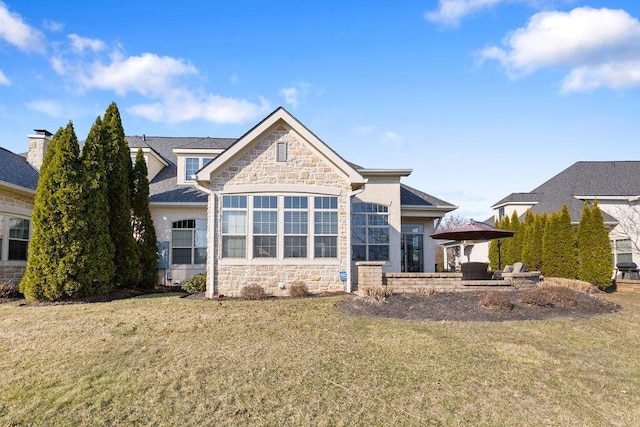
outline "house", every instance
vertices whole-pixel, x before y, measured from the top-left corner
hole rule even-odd
[[[206,273],[208,277],[208,295],[239,295],[243,285],[255,283],[265,287],[270,294],[285,295],[291,283],[304,282],[311,292],[354,290],[357,285],[356,262],[380,262],[386,272],[434,272],[434,244],[429,236],[435,229],[436,222],[456,206],[404,184],[401,179],[410,175],[411,169],[370,169],[347,162],[281,106],[239,138],[126,136],[133,158],[141,148],[148,166],[150,186],[149,204],[157,234],[163,283],[178,284],[193,274]],[[45,150],[47,145],[30,143],[30,159],[39,157],[31,152]]]
[[[640,263],[640,188],[640,161],[581,161],[575,163],[528,193],[513,193],[492,205],[495,215],[488,222],[500,221],[504,216],[511,216],[514,212],[523,219],[527,210],[537,213],[548,213],[561,210],[563,205],[567,204],[574,226],[579,224],[585,202],[592,203],[596,200],[603,213],[605,224],[610,231],[610,235],[614,264],[625,261]],[[470,258],[476,259],[483,253],[486,257],[488,243],[477,243],[471,250]]]
[[[38,170],[24,157],[13,153],[0,147],[0,281],[19,282],[24,273],[26,266],[28,244],[31,233],[31,220],[38,177]],[[30,135],[30,145],[45,144],[51,135],[43,130],[37,130],[35,135]]]

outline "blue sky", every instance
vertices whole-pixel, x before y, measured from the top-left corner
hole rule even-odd
[[[179,2],[151,1],[59,2],[0,0],[0,146],[15,152],[27,151],[27,136],[35,127],[54,131],[72,120],[79,140],[85,138],[93,121],[114,100],[119,106],[127,135],[238,137],[281,104],[347,160],[370,168],[413,168],[406,183],[461,207],[454,214],[482,220],[491,215],[491,205],[512,192],[529,191],[578,160],[639,160],[640,113],[640,1],[548,0],[463,0],[306,2],[294,1]]]

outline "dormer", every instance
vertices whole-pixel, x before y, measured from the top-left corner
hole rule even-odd
[[[210,148],[178,148],[173,150],[173,151],[177,158],[177,184],[182,185],[195,184],[195,174],[225,150],[217,147],[216,149]]]
[[[147,165],[148,173],[148,180],[151,182],[156,175],[165,167],[169,166],[169,163],[165,160],[154,150],[149,147],[139,147],[142,149],[145,161]],[[132,161],[132,164],[135,164],[138,148],[136,147],[130,147],[130,153]]]

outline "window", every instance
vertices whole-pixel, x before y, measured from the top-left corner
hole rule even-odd
[[[273,258],[277,257],[277,239],[278,235],[277,206],[277,196],[253,196],[253,254],[254,258]]]
[[[337,197],[315,197],[314,204],[314,256],[317,258],[333,258],[337,257],[338,214],[337,207]]]
[[[198,158],[186,158],[185,161],[185,181],[192,181],[196,172],[200,169],[199,164],[200,166],[200,159]]]
[[[207,224],[206,220],[190,219],[173,222],[172,227],[172,264],[206,264],[207,236]]]
[[[300,197],[284,196],[284,258],[307,258],[308,222],[308,197]]]
[[[389,259],[389,236],[388,213],[388,207],[381,205],[369,203],[357,203],[352,206],[352,259],[355,261],[385,261]]]
[[[10,217],[8,221],[9,230],[8,231],[8,245],[7,260],[12,261],[26,261],[27,259],[28,248],[30,232],[30,219],[14,218]],[[4,228],[5,221],[3,217],[0,217],[0,258],[2,255],[1,247],[3,246],[5,233]]]
[[[632,243],[630,239],[621,239],[619,240],[612,240],[611,242],[612,250],[614,265],[620,262],[633,262],[632,251]]]
[[[504,207],[500,207],[498,210],[498,221],[500,221],[504,218],[505,214],[505,209]]]
[[[246,258],[247,212],[247,196],[223,196],[222,201],[222,256],[226,258]]]
[[[336,258],[338,241],[338,198],[333,196],[261,195],[245,196],[223,195],[222,200],[222,258],[254,258],[291,259]]]
[[[194,181],[194,175],[202,168],[211,162],[214,159],[211,157],[206,157],[202,158],[196,157],[186,157],[185,160],[185,181]]]
[[[286,162],[287,160],[287,143],[284,141],[280,141],[276,143],[276,161],[279,162]]]

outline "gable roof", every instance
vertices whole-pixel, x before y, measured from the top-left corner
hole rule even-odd
[[[207,165],[200,170],[196,175],[197,182],[207,182],[210,178],[211,173],[223,167],[234,160],[247,146],[251,144],[262,134],[279,121],[283,121],[294,130],[310,145],[324,155],[324,157],[342,172],[349,180],[353,184],[364,184],[365,180],[361,174],[348,162],[340,156],[298,120],[287,111],[284,107],[280,106],[259,123],[247,132]]]
[[[26,158],[0,147],[0,182],[5,183],[12,187],[16,187],[30,193],[35,192],[37,185],[39,174],[37,170],[32,165],[27,162]]]
[[[185,148],[194,149],[226,149],[235,142],[235,138],[186,137],[172,137],[150,136],[126,136],[127,141],[130,148],[149,148],[167,162],[168,166],[164,167],[149,183],[149,203],[198,203],[203,204],[207,202],[207,195],[192,185],[177,185],[177,156],[173,149]]]
[[[537,213],[560,211],[564,203],[568,206],[573,222],[579,222],[585,199],[612,198],[626,198],[640,195],[640,161],[579,161],[534,189],[529,193],[514,193],[501,200],[491,207],[496,208],[506,204],[535,203],[531,210]],[[617,222],[615,218],[603,212],[606,222]]]

